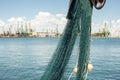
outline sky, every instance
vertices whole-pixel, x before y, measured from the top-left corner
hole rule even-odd
[[[5,22],[8,18],[13,17],[17,17],[24,16],[28,18],[28,19],[32,19],[36,14],[39,14],[37,13],[41,11],[44,12],[49,12],[53,14],[62,13],[62,14],[66,14],[67,12],[69,1],[70,0],[0,0],[0,19],[5,20]]]
[[[15,20],[20,20],[24,19],[30,22],[32,22],[33,20],[33,26],[34,24],[34,23],[38,22],[38,23],[43,21],[39,21],[43,19],[44,19],[46,20],[45,24],[48,22],[51,22],[50,20],[48,20],[45,19],[54,18],[52,19],[52,23],[52,24],[48,23],[51,25],[54,24],[52,25],[56,24],[54,23],[53,22],[57,20],[59,22],[60,20],[64,20],[59,23],[60,24],[62,24],[61,26],[63,26],[66,24],[64,23],[63,25],[62,23],[65,22],[65,19],[64,19],[66,16],[69,5],[69,0],[0,0],[0,23],[2,26],[10,22],[15,22]],[[111,22],[119,22],[120,18],[120,9],[119,11],[120,5],[120,0],[106,0],[106,4],[105,5],[101,10],[96,10],[94,7],[93,12],[92,23],[96,25],[99,24],[100,24],[104,21]],[[48,25],[40,25],[42,26],[46,26]],[[36,23],[35,25],[37,25]],[[46,16],[48,17],[45,17]],[[39,19],[40,18],[42,19]]]

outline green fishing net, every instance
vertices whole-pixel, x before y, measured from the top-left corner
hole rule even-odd
[[[40,80],[61,80],[62,77],[64,73],[66,65],[67,65],[73,50],[73,49],[77,35],[79,34],[80,41],[79,46],[79,50],[78,67],[78,71],[76,75],[76,80],[86,80],[87,76],[87,66],[89,61],[90,51],[90,41],[91,25],[91,19],[92,11],[92,7],[89,0],[71,0],[70,2],[70,6],[69,11],[67,16],[68,20],[64,31],[63,34],[63,35],[60,40],[54,53],[46,69],[46,70]]]

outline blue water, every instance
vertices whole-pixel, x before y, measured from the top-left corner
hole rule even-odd
[[[56,47],[59,40],[58,38],[0,38],[0,80],[40,80],[40,78],[42,75]],[[91,61],[94,66],[94,67],[93,71],[88,73],[88,80],[120,80],[120,39],[111,39],[105,38],[101,39],[96,38],[92,39],[91,48]],[[75,65],[77,53],[77,43],[71,57],[68,65],[67,65],[65,73],[62,79],[63,80],[67,80],[68,77],[72,71],[72,70]],[[75,78],[75,74],[74,73],[71,79],[72,80],[76,79]]]

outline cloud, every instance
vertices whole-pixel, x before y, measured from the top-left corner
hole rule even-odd
[[[35,17],[42,17],[40,16],[45,17],[53,16],[48,12],[39,12],[37,16]]]
[[[8,22],[12,22],[16,20],[14,17],[10,17],[12,18],[8,19]]]
[[[45,30],[44,31],[46,30],[51,31],[51,30],[54,31],[55,31],[55,30],[57,26],[59,31],[61,34],[65,26],[67,20],[65,19],[65,15],[63,14],[52,14],[48,12],[39,12],[38,15],[36,15],[34,19],[30,21],[29,21],[34,28],[36,28],[36,30],[37,32]]]
[[[12,17],[8,19],[8,23],[13,23],[18,21],[22,21],[20,22],[25,21],[25,17],[18,17],[16,18]]]
[[[4,23],[1,19],[0,22],[0,26],[4,26],[5,25],[5,21]]]
[[[18,21],[20,26],[20,24],[21,24],[25,25],[22,23],[25,23],[25,17],[20,17],[14,18],[16,17],[11,17],[11,19],[10,17],[4,26],[4,28],[5,32],[9,31],[10,29],[12,33],[15,33],[18,27]],[[2,30],[2,32],[3,32],[3,31]]]
[[[113,20],[109,23],[111,24],[110,27],[110,31],[112,36],[120,36],[120,19],[116,20]]]
[[[117,20],[105,21],[104,21],[99,24],[97,24],[93,23],[92,26],[92,33],[95,33],[99,31],[99,29],[103,29],[104,28],[110,31],[112,37],[113,36],[117,36],[115,37],[120,36],[120,19]],[[105,26],[106,23],[106,28]]]
[[[3,31],[3,26],[5,25],[5,21],[4,23],[1,19],[0,22],[0,33],[4,32]]]
[[[91,28],[92,32],[90,33],[97,33],[99,30],[99,24],[92,23],[92,27]]]
[[[21,23],[22,25],[22,22],[24,27],[26,22],[31,24],[31,26],[36,32],[49,31],[49,32],[57,30],[55,29],[58,28],[59,32],[62,33],[65,27],[67,21],[66,16],[65,14],[59,14],[61,13],[56,14],[52,14],[48,12],[40,12],[36,15],[35,15],[33,19],[28,21],[27,21],[26,17],[16,17],[18,18],[12,17],[8,19],[8,23],[7,21],[6,23],[1,20],[0,21],[0,26],[4,26],[5,30],[9,30],[8,29],[10,26],[11,24],[12,26],[15,31],[18,27],[18,23],[17,25],[18,21],[20,25]],[[98,32],[100,28],[102,28],[104,23],[108,24],[107,25],[107,27],[110,31],[112,36],[120,36],[120,19],[117,20],[105,21],[104,21],[99,24],[97,24],[93,22],[92,25],[92,33],[94,33]]]
[[[18,26],[18,21],[20,26],[22,23],[25,28],[25,23],[29,24],[30,23],[32,28],[37,32],[42,32],[42,31],[46,32],[47,31],[51,32],[51,31],[55,32],[57,27],[59,29],[57,30],[61,33],[62,33],[65,26],[67,20],[65,19],[65,15],[63,14],[52,14],[48,12],[39,12],[34,18],[34,19],[27,21],[28,20],[24,17],[16,17],[18,18],[13,17],[9,18],[7,23],[4,25],[4,29],[7,30],[9,30],[10,26],[12,31],[12,32],[16,32],[14,31],[17,30]]]

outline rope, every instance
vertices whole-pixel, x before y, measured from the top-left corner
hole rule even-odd
[[[74,72],[74,69],[77,68],[78,65],[79,53],[80,48],[78,46],[77,50],[78,48],[77,53],[77,57],[76,55],[77,61],[76,59],[76,64],[72,72],[71,71],[69,78],[68,76],[68,80],[70,80]],[[79,41],[77,41],[77,44],[79,44]],[[79,31],[80,31],[80,30],[79,29]]]
[[[72,71],[69,77],[68,76],[68,80],[70,80],[74,72]]]

